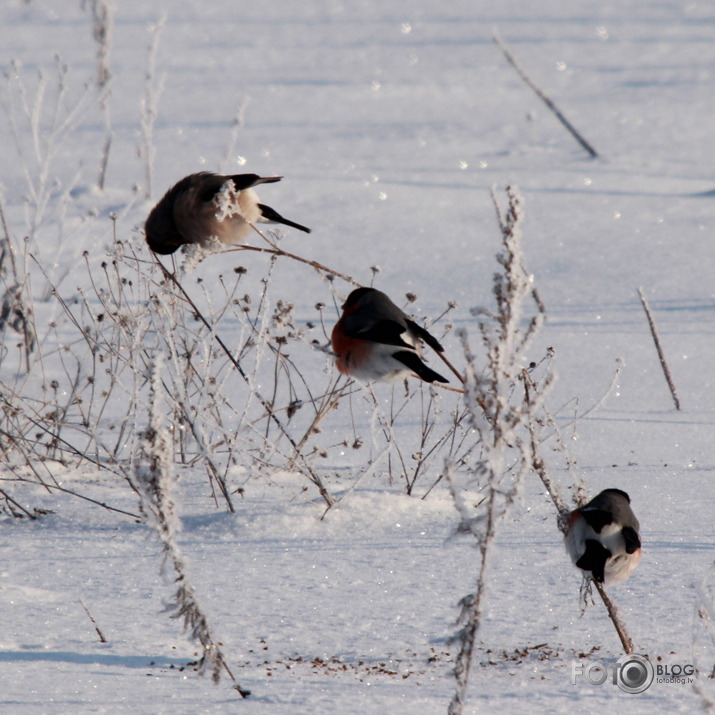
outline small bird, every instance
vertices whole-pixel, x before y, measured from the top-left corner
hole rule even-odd
[[[430,333],[412,320],[382,292],[374,288],[362,287],[352,291],[342,306],[343,312],[332,332],[331,341],[339,372],[363,381],[384,380],[397,380],[413,373],[426,382],[440,382],[445,383],[449,381],[427,366],[421,359],[421,339],[438,352],[443,352],[443,347]]]
[[[611,488],[603,491],[584,506],[572,511],[568,516],[568,527],[565,539],[566,548],[576,566],[591,576],[596,582],[603,583],[608,586],[620,583],[630,576],[637,566],[641,557],[641,543],[639,533],[639,523],[631,508],[629,494],[619,489]]]
[[[147,218],[145,225],[146,240],[151,250],[159,254],[166,255],[173,253],[181,246],[187,244],[210,245],[213,236],[224,245],[240,245],[251,232],[251,225],[260,222],[270,222],[284,224],[310,234],[310,229],[284,218],[269,206],[260,203],[253,187],[259,184],[279,182],[282,177],[260,177],[255,174],[219,175],[208,172],[199,172],[185,177],[173,186],[156,205]]]

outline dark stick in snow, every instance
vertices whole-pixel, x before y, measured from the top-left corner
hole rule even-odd
[[[507,60],[514,68],[527,85],[531,88],[547,107],[576,140],[584,150],[588,153],[591,158],[596,158],[600,155],[585,139],[568,120],[549,97],[541,90],[519,64],[515,57],[505,45],[495,30],[492,35],[493,40],[501,50]]]
[[[675,386],[660,340],[652,313],[642,288],[638,288],[638,293],[648,321],[650,330],[666,380],[674,402],[676,410],[681,410],[680,403]]]

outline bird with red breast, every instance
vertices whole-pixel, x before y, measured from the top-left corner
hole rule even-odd
[[[446,383],[450,381],[425,364],[422,358],[422,341],[439,353],[443,353],[443,347],[428,331],[410,318],[381,291],[368,287],[360,287],[351,292],[342,306],[342,315],[332,330],[331,343],[339,372],[365,382],[383,380],[388,381],[401,379],[413,374],[428,383],[437,382]]]
[[[603,491],[585,505],[569,513],[567,520],[567,531],[565,537],[566,548],[574,564],[595,581],[608,586],[615,585],[622,582],[630,576],[636,568],[641,557],[640,525],[631,508],[629,495],[624,491],[614,488],[610,488]]]
[[[149,214],[145,224],[146,240],[151,250],[162,255],[172,254],[183,245],[192,244],[208,247],[214,241],[230,246],[243,244],[256,223],[268,222],[282,224],[310,234],[310,229],[285,218],[269,206],[261,203],[252,187],[262,184],[279,182],[282,176],[263,177],[253,174],[219,175],[208,172],[199,172],[185,177],[171,187]]]

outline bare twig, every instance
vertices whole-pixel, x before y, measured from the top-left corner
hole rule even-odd
[[[101,643],[107,643],[106,639],[99,627],[95,619],[82,599],[80,597],[79,601],[86,614],[90,620],[93,625]]]
[[[514,68],[522,79],[534,92],[587,153],[592,158],[597,158],[599,155],[589,142],[582,136],[568,120],[549,97],[540,89],[526,72],[520,65],[513,54],[506,46],[495,30],[492,35],[493,40],[501,50],[507,60]]]
[[[140,519],[139,515],[108,505],[107,503],[96,500],[74,491],[57,485],[44,483],[42,484],[51,494],[53,490],[74,496],[83,500],[101,507],[110,511],[125,515],[135,519]],[[4,481],[22,482],[30,484],[37,484],[37,482],[19,477],[15,477]]]
[[[362,285],[349,276],[329,268],[312,259],[307,259],[284,250],[271,240],[253,224],[250,224],[253,229],[272,248],[270,250],[263,248],[244,245],[230,250],[249,250],[271,254],[280,257],[286,257],[310,266],[322,273],[340,278],[356,286]]]
[[[676,411],[681,409],[679,399],[669,366],[666,360],[665,355],[657,330],[654,318],[649,305],[642,288],[638,288],[638,293],[648,321],[650,330],[658,355],[661,366],[675,405]]]
[[[632,654],[634,651],[633,643],[626,630],[625,626],[615,605],[608,595],[603,584],[593,581],[606,608],[609,616],[615,628],[626,654]]]
[[[466,394],[466,390],[454,387],[440,383],[435,382],[433,383],[429,383],[432,387],[461,394]],[[460,378],[463,384],[465,380]],[[416,378],[420,376],[415,375]]]
[[[0,495],[10,504],[24,513],[27,518],[34,520],[37,518],[33,513],[28,510],[7,494],[6,490],[0,489]]]
[[[444,354],[443,352],[439,352],[435,351],[440,358],[460,381],[463,385],[465,383],[465,379],[463,375],[458,371]],[[444,388],[447,389],[455,389],[453,388]],[[456,390],[461,391],[462,390]]]

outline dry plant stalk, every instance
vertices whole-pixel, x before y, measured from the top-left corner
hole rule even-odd
[[[348,283],[360,287],[359,283],[349,276],[333,270],[314,260],[305,258],[296,254],[288,252],[279,247],[276,242],[271,240],[259,229],[254,224],[250,224],[252,229],[270,246],[270,249],[245,245],[230,250],[250,250],[264,253],[268,253],[277,257],[285,257],[290,259],[310,266],[320,273],[323,274],[331,280],[335,277],[340,278]]]
[[[97,45],[97,85],[102,88],[109,82],[111,75],[109,60],[112,32],[112,22],[115,9],[112,0],[90,0],[89,2],[93,25],[92,29],[93,37]]]
[[[493,40],[501,50],[507,60],[517,72],[521,78],[532,90],[554,115],[562,125],[588,154],[592,158],[597,158],[599,155],[593,147],[571,123],[559,109],[550,97],[548,97],[521,66],[514,55],[506,46],[497,33],[495,31],[492,36]]]
[[[671,374],[659,336],[653,315],[642,288],[638,288],[638,293],[647,318],[650,330],[658,355],[661,366],[672,397],[676,410],[681,410],[680,403],[674,381]]]
[[[99,639],[100,643],[108,643],[96,620],[88,608],[84,601],[80,598],[79,600],[80,604],[91,622]]]
[[[163,388],[161,382],[161,362],[158,358],[151,368],[151,386],[149,410],[149,422],[139,461],[134,470],[136,484],[140,499],[140,509],[144,522],[154,529],[161,543],[164,557],[176,574],[174,581],[178,585],[173,600],[166,608],[172,617],[183,620],[184,629],[189,632],[191,639],[200,643],[203,653],[198,664],[198,671],[201,675],[210,670],[214,683],[219,684],[222,671],[226,671],[243,698],[250,694],[238,684],[226,662],[218,641],[213,636],[206,617],[199,604],[196,592],[189,578],[186,564],[177,540],[180,522],[173,496],[176,481],[173,468],[173,451],[170,437],[162,425],[159,402]]]
[[[460,628],[452,640],[458,647],[455,663],[455,692],[449,706],[449,715],[462,715],[478,631],[481,625],[487,585],[487,577],[494,541],[500,524],[516,500],[531,466],[527,426],[531,416],[531,404],[515,404],[511,401],[528,345],[542,324],[543,316],[537,305],[524,331],[519,327],[526,310],[525,302],[533,293],[532,278],[525,272],[520,248],[522,212],[520,196],[512,187],[506,187],[508,207],[504,213],[497,212],[502,238],[502,249],[496,258],[502,270],[495,274],[493,292],[496,299],[496,311],[480,309],[471,312],[479,317],[478,328],[487,356],[486,368],[479,371],[465,331],[461,335],[467,361],[465,402],[469,415],[469,423],[479,436],[479,455],[465,476],[459,474],[454,464],[447,464],[446,472],[455,505],[460,516],[458,531],[472,535],[479,555],[475,591],[462,598],[458,624]],[[466,495],[470,487],[479,489],[482,500],[476,509],[469,504]]]
[[[0,335],[4,335],[5,331],[10,328],[21,335],[23,340],[25,363],[25,370],[29,373],[31,366],[31,355],[35,351],[37,344],[34,315],[28,290],[29,275],[21,275],[15,255],[16,249],[7,225],[3,203],[0,196],[0,224],[3,230],[3,235],[0,241],[0,281],[5,289],[0,304]]]
[[[56,202],[65,198],[63,193],[57,191],[55,165],[60,146],[77,127],[82,117],[103,95],[94,92],[89,84],[85,83],[79,91],[74,93],[70,83],[71,75],[69,66],[57,56],[55,70],[54,87],[44,68],[35,75],[25,71],[20,63],[13,61],[10,70],[4,74],[5,83],[0,88],[0,104],[4,110],[26,186],[27,235],[32,241],[46,221],[50,210],[56,208]]]
[[[146,186],[144,194],[147,199],[151,199],[152,191],[154,158],[156,152],[153,134],[155,124],[158,114],[158,105],[163,86],[164,76],[156,77],[156,62],[161,34],[167,17],[163,14],[158,21],[151,27],[151,38],[148,51],[147,68],[145,75],[144,95],[140,104],[140,122],[142,133],[142,143],[139,149],[139,154],[144,160]]]
[[[8,511],[10,515],[16,518],[24,517],[35,521],[37,517],[11,497],[5,490],[0,489],[0,496],[5,499]]]

